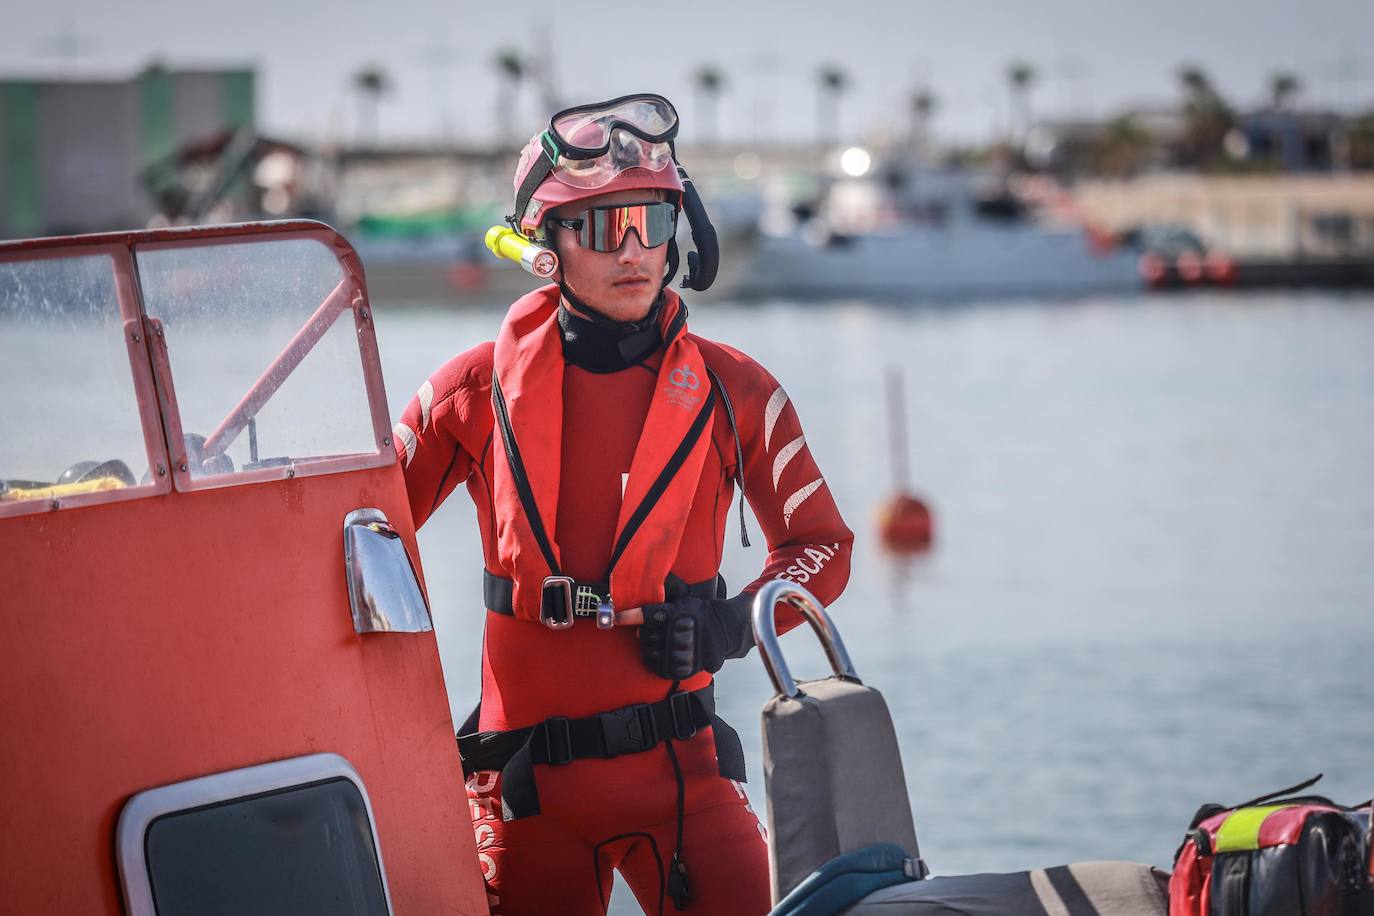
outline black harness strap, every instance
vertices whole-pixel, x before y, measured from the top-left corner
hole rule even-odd
[[[483,593],[484,605],[488,611],[505,616],[514,616],[513,594],[514,590],[514,581],[483,569]],[[609,583],[575,581],[572,586],[575,600],[574,610],[575,616],[594,617],[599,604],[609,602],[610,594]],[[719,574],[711,579],[687,585],[687,595],[704,599],[719,599],[725,597],[724,579]]]
[[[553,717],[533,726],[508,731],[474,732],[457,736],[465,777],[481,771],[500,771],[502,784],[503,821],[540,814],[540,805],[533,770],[534,764],[563,765],[582,758],[609,758],[646,751],[667,740],[687,740],[708,725],[714,733],[719,772],[723,777],[745,782],[744,753],[737,733],[715,714],[713,684],[694,692],[676,692],[658,703],[632,705],[584,718]]]
[[[505,400],[497,376],[493,371],[492,380],[492,389],[496,420],[501,430],[507,461],[524,511],[542,555],[552,575],[561,575],[560,568],[547,535],[527,476],[510,421]]]
[[[552,173],[560,152],[546,131],[540,135],[541,153],[538,159],[531,167],[515,196],[515,213],[506,219],[518,233],[526,210],[535,192],[545,179]]]

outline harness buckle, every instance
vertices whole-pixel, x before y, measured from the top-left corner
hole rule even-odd
[[[566,576],[548,576],[542,581],[541,596],[540,619],[549,629],[560,630],[571,627],[574,622],[574,579]]]
[[[575,584],[574,614],[578,617],[595,617],[597,628],[604,630],[613,628],[615,624],[615,610],[607,588],[606,595],[601,594],[593,585]]]
[[[690,693],[686,691],[681,691],[671,695],[668,700],[675,740],[687,740],[695,736],[698,730],[692,716],[692,698]]]
[[[574,614],[579,617],[590,617],[596,615],[598,606],[602,603],[602,597],[592,586],[574,583]]]
[[[636,704],[607,712],[598,716],[601,725],[607,758],[648,750],[657,745],[659,738],[650,704]]]
[[[554,716],[545,721],[544,737],[548,764],[558,766],[565,765],[571,762],[573,758],[570,721],[567,717],[559,716]]]

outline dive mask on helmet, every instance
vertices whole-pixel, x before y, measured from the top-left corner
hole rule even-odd
[[[543,146],[561,182],[573,187],[591,189],[604,186],[623,170],[636,167],[658,172],[673,162],[672,141],[678,132],[678,116],[672,105],[663,97],[651,93],[622,97],[608,102],[571,108],[554,115],[543,137]]]
[[[618,251],[631,230],[635,231],[642,246],[647,249],[657,248],[671,240],[676,232],[677,207],[671,202],[654,201],[642,203],[594,207],[582,211],[574,218],[550,217],[545,225],[559,225],[574,231],[579,246],[598,252],[611,252]]]
[[[646,93],[624,96],[607,102],[571,107],[551,117],[549,130],[569,158],[587,159],[608,151],[612,130],[619,127],[652,144],[665,143],[675,138],[678,130],[678,114],[668,100],[659,95]]]

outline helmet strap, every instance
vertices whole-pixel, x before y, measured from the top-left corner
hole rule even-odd
[[[546,130],[541,137],[541,146],[542,154],[532,166],[516,192],[515,199],[515,213],[511,216],[507,217],[507,221],[519,232],[520,224],[533,196],[541,184],[552,174],[558,155],[557,148]]]

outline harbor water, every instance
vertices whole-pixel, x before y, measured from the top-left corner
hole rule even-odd
[[[856,538],[851,581],[831,609],[863,679],[884,693],[896,723],[922,850],[936,874],[1014,870],[1084,859],[1130,859],[1166,866],[1200,802],[1237,802],[1324,771],[1321,791],[1346,803],[1368,798],[1374,782],[1374,296],[1304,293],[1249,296],[1205,294],[907,309],[866,303],[703,305],[692,310],[692,329],[751,353],[780,379],[800,412],[808,442]],[[481,557],[471,503],[460,489],[419,534],[455,721],[476,701],[481,628]],[[496,333],[500,310],[450,312],[377,302],[379,338],[393,413],[398,414],[421,382],[449,356]],[[904,371],[914,490],[934,508],[937,535],[932,551],[904,561],[883,555],[875,536],[874,511],[892,491],[883,392],[887,365]],[[719,677],[722,714],[740,730],[750,762],[749,796],[764,813],[758,715],[771,689],[756,654],[728,665]],[[766,547],[741,548],[732,519],[723,572],[735,588],[751,580],[764,563]],[[783,647],[798,677],[820,676],[825,661],[804,629],[784,638]],[[611,911],[636,912],[632,897],[620,887]]]

